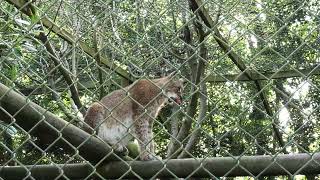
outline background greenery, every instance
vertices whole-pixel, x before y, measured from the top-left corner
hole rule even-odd
[[[84,1],[68,0],[63,1],[41,0],[34,2],[36,8],[36,18],[46,16],[92,48],[98,49],[98,55],[93,59],[81,49],[78,42],[70,44],[49,30],[45,30],[30,17],[20,14],[18,10],[4,1],[0,1],[0,82],[25,94],[33,101],[57,115],[77,125],[81,115],[71,96],[69,87],[61,73],[53,62],[46,48],[36,36],[43,30],[48,37],[61,63],[70,73],[73,80],[77,85],[81,102],[86,107],[92,102],[125,84],[122,78],[97,60],[100,55],[117,64],[135,77],[150,78],[162,76],[174,70],[179,70],[178,76],[187,80],[183,98],[185,103],[179,108],[165,108],[156,122],[155,135],[157,146],[157,154],[163,158],[168,156],[175,126],[181,131],[185,122],[191,122],[191,127],[185,129],[187,134],[182,140],[183,147],[190,146],[189,153],[179,152],[172,157],[201,157],[234,156],[283,153],[282,148],[275,137],[272,126],[274,122],[285,144],[285,152],[306,152],[311,153],[319,151],[319,105],[320,81],[319,76],[305,76],[295,78],[273,79],[261,81],[264,87],[263,91],[273,112],[271,117],[267,114],[260,98],[254,83],[250,81],[228,81],[222,83],[206,82],[205,78],[211,75],[221,76],[242,73],[215,40],[212,32],[190,8],[187,1],[161,0],[155,1],[151,0],[103,1],[96,0]],[[317,0],[243,1],[236,0],[224,1],[211,0],[204,4],[212,19],[218,19],[216,26],[227,42],[250,70],[262,73],[290,70],[313,69],[317,70],[319,61],[320,6]],[[27,133],[15,124],[7,124],[1,121],[0,163],[4,165],[46,163],[59,163],[81,161],[81,158],[72,156],[59,147],[44,148],[37,143],[37,137],[29,137]]]

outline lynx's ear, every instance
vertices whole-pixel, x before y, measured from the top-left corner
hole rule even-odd
[[[178,72],[176,71],[174,71],[170,73],[167,77],[171,78],[172,77]]]
[[[170,79],[174,76],[180,71],[177,70],[170,73],[170,74],[166,76],[166,77]]]

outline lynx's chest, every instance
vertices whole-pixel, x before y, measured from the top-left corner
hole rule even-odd
[[[118,121],[115,123],[110,124],[106,123],[101,124],[101,125],[98,132],[98,136],[102,138],[104,140],[111,144],[115,144],[121,142],[121,144],[127,144],[131,139],[132,141],[134,134],[135,136],[135,125],[134,127],[132,116],[129,116],[124,119],[121,120],[123,121]]]

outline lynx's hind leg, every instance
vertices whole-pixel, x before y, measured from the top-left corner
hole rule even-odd
[[[144,161],[156,159],[156,157],[154,154],[154,149],[152,129],[149,129],[152,127],[149,123],[148,117],[143,116],[143,120],[138,120],[135,125],[136,131],[136,136],[141,150],[140,159]]]
[[[89,133],[91,134],[95,131],[93,130],[97,131],[98,129],[97,127],[102,120],[103,122],[104,116],[104,108],[100,103],[96,102],[92,104],[87,111],[86,115],[84,119],[84,130]]]

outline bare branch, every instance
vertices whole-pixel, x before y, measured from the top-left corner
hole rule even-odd
[[[201,130],[201,126],[204,121],[209,117],[206,115],[208,109],[207,102],[207,89],[205,81],[200,84],[200,109],[196,125],[194,130],[193,131],[189,140],[185,147],[181,153],[178,157],[179,158],[184,158],[188,156],[192,151],[195,145],[198,142]]]
[[[62,63],[58,58],[53,47],[49,41],[48,40],[47,36],[42,32],[35,38],[38,38],[44,45],[49,54],[55,65],[63,76],[65,80],[69,87],[71,94],[71,96],[76,105],[80,111],[83,115],[83,117],[86,113],[86,111],[82,104],[80,100],[79,95],[77,88],[70,75],[71,73],[64,67]]]
[[[218,83],[234,81],[245,81],[260,80],[281,79],[298,77],[301,78],[307,78],[310,76],[316,75],[320,75],[320,66],[316,66],[318,67],[308,69],[288,70],[273,72],[262,72],[247,70],[246,69],[247,73],[251,74],[252,79],[250,79],[245,75],[242,72],[238,74],[215,75],[210,74],[203,80],[209,83]],[[32,91],[32,95],[36,95],[46,93],[45,89],[42,88],[40,89],[36,87],[22,87],[24,86],[18,84],[18,82],[14,83],[19,85],[19,91],[25,95],[29,95]],[[91,89],[95,89],[96,87],[95,83],[92,82],[84,79],[81,79],[79,85],[79,90]],[[55,90],[58,91],[62,91],[66,88],[64,88],[60,86]],[[59,77],[55,82],[55,84],[58,84],[62,77]]]
[[[177,148],[172,146],[176,146],[175,142],[178,140],[176,139],[179,132],[179,120],[182,119],[181,114],[181,110],[180,112],[179,106],[175,106],[172,108],[171,125],[171,133],[170,142],[168,146],[168,149],[167,154],[171,154],[172,149]]]
[[[260,72],[253,70],[246,69],[247,74],[250,74],[250,78],[245,74],[242,72],[238,74],[233,74],[215,75],[211,75],[207,76],[205,80],[208,82],[212,83],[216,83],[234,81],[246,81],[263,80],[278,79],[293,78],[295,77],[306,78],[313,75],[320,75],[320,66],[313,67],[315,68],[302,69],[286,70],[274,72]]]
[[[101,65],[102,65],[101,61],[101,57],[99,47],[99,43],[97,35],[97,27],[94,28],[93,39],[93,45],[96,53],[94,57],[94,58],[96,61],[98,73],[99,83],[99,91],[100,91],[99,95],[99,99],[103,99],[101,98],[105,95],[103,83],[103,72],[101,68],[102,68]]]
[[[200,132],[201,125],[205,118],[208,107],[207,106],[207,93],[205,81],[201,81],[200,86],[200,97],[200,111],[198,117],[196,128],[187,143],[184,149],[184,151],[177,157],[180,158],[186,157],[189,151],[190,153],[198,139]],[[205,33],[201,24],[196,22],[195,23],[196,28],[197,26],[198,36],[199,34],[200,51],[200,55],[198,67],[197,72],[197,78],[199,78],[199,80],[197,79],[199,82],[200,80],[200,77],[204,77],[205,63],[208,57],[208,52],[204,41],[205,37]],[[195,106],[194,109],[196,109]]]
[[[196,113],[198,100],[199,98],[199,90],[194,86],[197,86],[200,82],[202,76],[203,76],[205,68],[205,64],[207,57],[207,50],[204,44],[205,33],[204,32],[202,28],[202,26],[196,25],[198,32],[199,36],[200,48],[200,57],[198,63],[193,59],[195,58],[190,58],[189,63],[191,70],[191,80],[193,84],[192,88],[191,89],[192,95],[187,110],[186,118],[182,123],[182,125],[177,136],[174,140],[170,146],[167,157],[174,158],[178,156],[179,150],[178,152],[179,147],[179,144],[183,143],[186,139],[190,131],[192,125],[193,119]],[[190,44],[192,38],[190,37],[191,33],[189,28],[185,28],[185,36],[186,42]],[[190,50],[188,55],[192,57],[195,56],[195,52]],[[198,65],[194,65],[194,63],[197,63],[197,64]]]
[[[52,89],[52,97],[56,102],[61,111],[64,113],[69,120],[77,120],[76,116],[75,116],[70,112],[69,111],[65,106],[63,102],[62,104],[61,98],[58,92],[56,92],[56,90],[53,77],[54,76],[50,75],[48,77],[48,81],[49,85]]]

